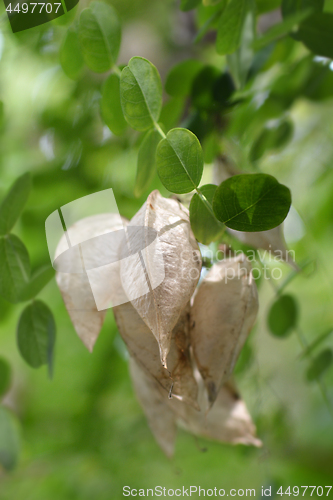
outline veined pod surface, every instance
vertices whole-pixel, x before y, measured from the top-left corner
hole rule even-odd
[[[206,386],[211,404],[215,401],[221,385],[227,381],[231,374],[239,354],[256,319],[258,308],[258,298],[256,285],[252,275],[252,269],[244,254],[214,264],[201,283],[195,296],[191,313],[191,325],[190,336],[195,360]]]
[[[179,426],[196,435],[225,443],[249,445],[259,447],[263,444],[256,436],[256,429],[245,403],[241,398],[235,385],[232,381],[229,381],[220,388],[214,406],[210,409],[210,403],[208,394],[204,383],[198,371],[195,369],[195,374],[199,387],[199,403],[202,411],[197,411],[190,407],[176,400],[169,400],[169,405],[173,410],[177,416],[177,422]]]
[[[166,367],[173,329],[186,305],[189,301],[199,280],[202,262],[199,248],[191,229],[188,212],[177,200],[163,198],[156,189],[148,196],[147,200],[128,225],[128,230],[132,227],[144,227],[157,232],[157,238],[152,242],[144,242],[140,241],[142,237],[147,238],[147,232],[138,232],[136,238],[131,238],[130,244],[132,252],[136,249],[144,249],[138,253],[141,263],[145,270],[146,282],[142,283],[138,278],[138,260],[133,259],[128,262],[125,258],[121,262],[121,282],[126,295],[130,297],[136,294],[137,298],[130,301],[156,338],[159,346],[161,362]],[[141,286],[142,292],[138,290]]]
[[[164,394],[160,392],[157,382],[141,368],[133,358],[130,358],[130,372],[135,392],[138,400],[147,418],[149,426],[157,442],[166,455],[169,457],[173,457],[177,429],[176,426],[176,417],[174,413],[168,405],[168,401]]]
[[[188,338],[189,322],[189,305],[184,309],[177,323],[172,331],[169,355],[168,356],[168,370],[161,365],[157,341],[132,304],[130,302],[117,306],[113,310],[119,332],[127,346],[131,356],[136,362],[149,376],[153,377],[163,391],[163,397],[168,400],[168,394],[172,397],[180,400],[198,409],[199,407],[197,401],[198,392],[197,383],[193,375],[189,352]]]

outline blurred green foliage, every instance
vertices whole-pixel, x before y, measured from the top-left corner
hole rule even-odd
[[[330,356],[331,335],[324,335],[319,346],[316,341],[323,331],[331,331],[333,323],[332,208],[333,184],[333,94],[331,61],[314,56],[307,48],[290,37],[278,39],[270,34],[272,42],[253,55],[243,88],[238,89],[231,104],[226,84],[227,107],[214,90],[214,80],[208,96],[201,92],[200,72],[193,87],[183,84],[191,96],[165,97],[161,118],[164,124],[187,126],[202,142],[205,159],[221,152],[231,157],[240,170],[271,174],[292,190],[294,210],[286,221],[286,238],[299,263],[311,258],[316,264],[312,272],[303,272],[288,283],[288,293],[298,297],[301,338],[314,347],[311,359],[305,355],[294,331],[287,339],[275,338],[267,330],[267,315],[276,298],[275,291],[265,279],[260,282],[260,319],[239,362],[236,378],[264,443],[262,450],[227,446],[199,440],[180,430],[175,457],[172,461],[166,459],[155,443],[133,394],[127,368],[127,355],[110,310],[93,354],[89,354],[76,336],[54,281],[50,281],[39,295],[50,307],[57,322],[57,338],[53,380],[49,381],[45,368],[35,371],[28,367],[18,353],[16,342],[16,325],[25,305],[14,306],[0,297],[0,354],[12,367],[11,385],[2,403],[13,411],[1,410],[0,421],[6,423],[6,441],[15,452],[8,460],[8,469],[19,463],[11,473],[0,472],[0,499],[73,500],[121,498],[122,487],[144,488],[159,485],[173,488],[198,484],[203,487],[256,488],[266,485],[281,486],[328,485],[332,482],[333,442],[332,418],[317,386],[306,381],[320,374],[331,403],[333,398],[333,369],[321,370]],[[49,263],[44,227],[47,216],[59,207],[75,199],[109,187],[113,188],[121,215],[131,218],[150,192],[155,187],[168,196],[156,173],[137,199],[134,195],[137,156],[142,139],[134,130],[120,137],[112,134],[101,118],[100,103],[105,75],[97,75],[84,68],[78,81],[68,78],[79,75],[81,62],[76,62],[74,74],[65,74],[59,63],[59,48],[66,43],[67,30],[85,5],[81,4],[59,20],[13,35],[7,22],[1,24],[0,41],[1,60],[0,87],[1,111],[0,199],[4,198],[11,184],[26,171],[31,171],[33,187],[22,215],[11,231],[27,245],[33,272]],[[132,56],[145,56],[157,66],[165,83],[167,72],[175,63],[186,58],[198,58],[218,80],[227,70],[226,57],[217,54],[211,39],[217,24],[215,17],[198,45],[191,44],[197,31],[209,18],[202,8],[184,15],[173,2],[115,0],[111,3],[118,11],[123,23],[123,39],[119,64],[126,64]],[[293,135],[271,135],[281,117],[293,126]],[[281,2],[256,0],[261,12],[275,8]],[[265,145],[252,162],[253,145],[264,141]],[[211,165],[206,165],[203,182],[211,182]],[[13,430],[17,425],[16,418],[21,424],[21,445]],[[281,263],[282,281],[292,272]],[[333,12],[333,1],[326,1],[323,12]],[[185,11],[199,2],[181,2]],[[211,17],[218,7],[206,7]],[[244,74],[234,80],[244,82]]]

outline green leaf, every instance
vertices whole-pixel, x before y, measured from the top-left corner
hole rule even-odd
[[[213,28],[216,22],[219,18],[221,14],[223,9],[225,8],[227,4],[227,0],[224,0],[219,9],[212,14],[203,24],[198,31],[193,41],[193,43],[198,43],[206,34],[211,28]]]
[[[253,143],[250,151],[249,156],[250,161],[257,161],[263,156],[266,151],[272,150],[276,150],[283,147],[291,140],[293,133],[293,123],[289,120],[284,120],[271,127],[265,127],[262,131],[257,139]]]
[[[189,209],[191,226],[193,233],[197,240],[206,245],[208,245],[213,241],[217,240],[224,231],[224,226],[211,214],[199,195],[196,192],[192,197]],[[212,184],[208,184],[201,187],[200,188],[201,193],[205,196],[208,202],[212,204],[213,199],[217,186]]]
[[[277,9],[279,6],[280,8],[281,0],[256,0],[257,14],[261,14]]]
[[[24,309],[20,317],[17,330],[17,340],[19,351],[26,362],[33,368],[38,368],[44,364],[48,364],[50,373],[52,373],[53,355],[56,333],[56,327],[52,312],[41,300],[34,301]]]
[[[31,188],[31,178],[29,173],[25,173],[16,180],[5,197],[0,206],[0,235],[8,234],[14,225],[21,213],[27,201]]]
[[[255,13],[254,8],[248,10],[244,21],[240,39],[240,46],[235,52],[227,56],[227,61],[232,75],[236,84],[237,88],[244,88],[253,60],[254,56],[252,45],[255,38]]]
[[[0,131],[4,131],[3,130],[5,123],[5,115],[4,104],[2,100],[0,100]]]
[[[200,110],[214,111],[216,107],[216,102],[214,98],[214,90],[217,86],[217,82],[221,74],[221,70],[211,65],[206,65],[199,72],[194,79],[191,90],[191,100],[194,107]]]
[[[207,65],[197,74],[193,82],[191,92],[191,99],[193,106],[199,110],[216,112],[219,110],[229,106],[231,98],[235,90],[235,86],[233,80],[228,72],[221,73],[219,69],[211,65]]]
[[[333,59],[333,13],[315,13],[302,22],[296,35],[297,39],[303,42],[306,47],[317,55]]]
[[[193,9],[197,7],[201,2],[201,0],[181,0],[180,5],[180,9],[183,11],[188,11]]]
[[[293,14],[299,13],[307,9],[313,9],[313,11],[322,11],[324,6],[324,0],[282,0],[281,10],[284,18],[285,18]]]
[[[55,272],[52,266],[46,265],[37,270],[32,276],[29,282],[25,286],[22,290],[19,295],[19,301],[27,301],[32,299],[37,296],[40,291],[45,287],[54,276]]]
[[[29,281],[30,275],[30,264],[28,252],[22,241],[16,235],[8,235],[10,236],[0,237],[0,294],[8,301],[12,303],[16,303],[20,301],[20,294]]]
[[[318,356],[314,358],[311,364],[306,373],[307,380],[312,381],[316,380],[322,376],[329,368],[332,364],[333,360],[333,353],[331,349],[327,348],[321,352]]]
[[[216,126],[212,118],[211,114],[205,111],[203,112],[198,110],[189,114],[183,122],[184,128],[186,128],[196,135],[200,142],[204,141],[206,136],[210,134],[212,131],[216,130]]]
[[[193,59],[188,59],[177,64],[171,69],[167,77],[165,85],[165,89],[168,94],[174,97],[178,97],[185,96],[189,95],[191,88],[192,83],[195,77],[203,67],[203,62]]]
[[[19,433],[18,424],[16,420],[10,411],[5,408],[6,407],[1,406],[0,409],[0,463],[6,470],[10,471],[16,466],[18,459],[20,451],[20,437]]]
[[[4,358],[0,357],[0,397],[2,397],[8,390],[10,386],[11,382],[11,369],[9,364]]]
[[[140,57],[133,57],[127,66],[122,70],[120,83],[121,101],[124,115],[129,124],[136,130],[143,131],[153,127],[155,122],[157,122],[160,116],[162,105],[162,86],[160,76],[156,68],[152,63],[145,59]]]
[[[289,64],[285,72],[275,80],[270,89],[271,97],[279,100],[284,107],[286,109],[291,106],[293,102],[301,96],[305,87],[311,90],[311,85],[308,79],[312,79],[314,72],[312,65],[308,63],[312,60],[312,56],[308,56],[290,65]]]
[[[270,330],[272,334],[278,337],[285,337],[289,335],[292,331],[292,329],[296,326],[298,317],[298,309],[297,304],[293,296],[289,295],[281,295],[273,304],[270,309],[268,317],[268,325]]]
[[[258,38],[253,42],[253,46],[254,50],[259,50],[271,43],[284,36],[290,33],[303,21],[310,16],[313,11],[312,9],[307,9],[287,17],[282,22],[275,25],[270,28],[266,32],[262,37]]]
[[[73,27],[70,27],[67,32],[63,40],[59,53],[60,63],[65,74],[71,79],[76,80],[80,75],[84,66],[84,61],[79,42],[78,35],[76,31]]]
[[[92,2],[90,7],[82,11],[79,20],[78,32],[81,49],[86,64],[93,72],[102,73],[108,71],[116,63],[120,47],[121,37],[121,28],[119,19],[117,14],[112,6],[103,2]]]
[[[228,227],[241,231],[253,232],[269,230],[281,224],[286,217],[289,211],[291,203],[291,194],[289,189],[285,186],[281,184],[272,176],[264,174],[246,174],[234,176],[222,182],[216,191],[213,202],[213,209],[216,217]]]
[[[117,74],[112,74],[105,80],[102,91],[101,110],[103,119],[111,131],[116,135],[122,135],[127,127],[127,123],[124,117],[121,105],[120,94],[120,78]]]
[[[157,172],[164,186],[170,191],[176,193],[187,193],[193,190],[199,185],[203,171],[203,155],[200,143],[195,135],[187,129],[175,128],[168,133],[165,139],[161,140],[157,148],[156,159]]]
[[[149,186],[153,178],[155,173],[156,153],[157,146],[161,139],[159,132],[152,128],[146,135],[140,146],[138,154],[137,167],[137,173],[135,186],[134,191],[135,196],[139,197]]]
[[[237,50],[241,42],[241,36],[245,19],[247,14],[251,8],[252,0],[231,0],[228,5],[223,11],[218,25],[216,45],[217,51],[220,55],[230,54]]]
[[[219,4],[222,0],[202,0],[204,6],[213,6]],[[224,1],[226,0],[223,0]]]

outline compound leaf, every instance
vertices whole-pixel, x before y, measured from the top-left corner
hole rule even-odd
[[[29,256],[26,248],[22,241],[15,235],[8,235],[10,236],[0,237],[0,294],[7,300],[12,303],[16,303],[20,301],[20,294],[29,281],[30,273],[30,265]]]
[[[17,341],[19,350],[24,360],[33,368],[38,368],[44,364],[48,364],[50,372],[52,371],[53,355],[56,333],[56,328],[54,318],[50,309],[41,300],[36,300],[27,306],[23,311],[20,317],[17,330]]]
[[[289,335],[294,327],[296,326],[298,317],[298,309],[297,304],[293,296],[289,295],[281,295],[273,304],[269,312],[268,319],[268,325],[270,330],[272,334],[278,337],[285,337]]]
[[[93,2],[89,8],[83,10],[80,15],[78,32],[81,49],[85,63],[91,70],[97,73],[102,73],[107,71],[116,63],[120,47],[121,37],[121,28],[119,19],[117,14],[112,6],[103,2]]]
[[[224,230],[224,226],[211,214],[199,195],[196,192],[192,197],[189,210],[190,214],[191,228],[197,240],[206,245],[217,239]],[[208,202],[212,204],[213,199],[217,186],[213,184],[208,184],[201,187],[200,188],[201,193],[205,196]]]
[[[9,471],[13,469],[16,465],[18,458],[20,450],[20,439],[17,421],[16,420],[10,411],[3,407],[0,407],[0,463],[5,469]]]
[[[181,0],[180,5],[180,9],[183,11],[188,11],[193,9],[197,7],[201,2],[201,0]]]
[[[213,209],[217,219],[224,223],[227,227],[241,231],[253,232],[258,231],[265,231],[273,228],[281,224],[288,214],[291,204],[291,194],[289,189],[285,186],[281,184],[272,176],[265,174],[245,174],[231,177],[220,184],[216,191],[213,201]]]
[[[283,0],[282,2],[281,9],[283,17],[287,17],[290,15],[298,13],[307,9],[313,9],[313,11],[322,11],[324,6],[324,0]]]
[[[315,13],[302,22],[296,35],[297,39],[303,42],[306,47],[317,55],[333,59],[333,13],[324,13]]]
[[[55,274],[54,269],[49,265],[45,265],[47,266],[43,266],[39,269],[32,275],[30,280],[25,286],[20,293],[19,296],[20,301],[27,301],[33,299],[49,282],[53,278]]]
[[[200,61],[193,59],[188,59],[177,64],[171,69],[167,77],[165,85],[165,90],[170,96],[177,97],[185,96],[189,95],[191,88],[192,83],[195,77],[203,67],[203,65]]]
[[[134,191],[135,195],[138,197],[146,190],[153,178],[155,173],[155,166],[156,150],[159,143],[161,139],[159,132],[152,128],[146,135],[143,141],[140,146],[138,154],[137,166],[137,170],[136,181]]]
[[[251,6],[251,0],[231,0],[227,7],[223,11],[219,21],[217,35],[216,47],[219,54],[224,55],[233,53],[239,46],[241,42],[241,35],[246,16]]]
[[[16,180],[5,197],[0,206],[0,235],[8,234],[14,225],[22,211],[27,201],[31,188],[31,178],[29,173],[25,173]]]
[[[321,377],[328,368],[332,365],[333,359],[333,353],[331,349],[327,348],[328,349],[323,350],[320,354],[313,359],[312,363],[306,372],[306,376],[308,381],[312,381],[317,379]]]
[[[162,105],[162,86],[160,76],[155,66],[147,60],[141,57],[133,57],[122,71],[121,75],[120,84],[121,102],[125,118],[130,125],[136,130],[143,131],[153,127],[155,122],[157,122],[160,116]]]
[[[84,61],[79,42],[78,35],[75,29],[72,27],[68,29],[61,46],[59,53],[60,63],[65,74],[70,78],[75,80],[79,77],[84,65]]]
[[[106,124],[115,135],[122,135],[127,127],[127,123],[124,117],[121,105],[120,94],[120,80],[119,76],[115,74],[111,74],[105,81],[103,86],[101,104],[101,110],[102,116]]]
[[[156,158],[156,162],[158,174],[164,186],[170,191],[176,193],[187,193],[193,190],[199,185],[203,171],[203,152],[199,141],[195,135],[187,129],[180,128],[176,128],[169,131],[165,139],[161,140],[157,148]]]
[[[5,359],[1,357],[0,360],[0,397],[4,395],[8,390],[10,386],[11,382],[11,369],[9,364]]]

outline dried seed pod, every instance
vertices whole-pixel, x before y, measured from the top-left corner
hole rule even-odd
[[[147,418],[151,430],[157,442],[166,455],[170,458],[173,456],[177,429],[176,426],[176,417],[174,413],[169,407],[167,398],[160,392],[158,384],[155,380],[139,367],[135,360],[130,358],[130,373],[137,398]]]
[[[206,385],[210,402],[214,403],[221,385],[227,381],[231,374],[238,356],[255,321],[258,309],[258,300],[256,284],[252,276],[251,265],[243,255],[214,264],[200,285],[195,297],[191,313],[191,325],[190,336],[195,360]]]
[[[94,273],[98,272],[101,276],[100,268],[93,269],[94,261],[97,266],[105,253],[109,257],[109,247],[106,242],[96,239],[97,248],[93,248],[94,243],[92,238],[115,231],[123,229],[122,223],[126,226],[127,220],[120,218],[118,214],[109,214],[105,213],[89,217],[82,219],[71,226],[70,231],[70,235],[78,241],[82,241],[87,240],[92,242],[87,253],[85,263],[90,262],[91,266],[91,270],[84,272],[70,272],[71,268],[75,271],[77,267],[76,254],[69,252],[65,255],[66,261],[63,261],[66,265],[68,272],[56,272],[56,279],[66,307],[74,327],[77,333],[87,348],[91,351],[96,341],[104,321],[106,310],[98,310],[96,303],[96,298],[92,290],[91,286]],[[100,281],[95,291],[104,293],[105,304],[112,302],[112,290],[111,293],[104,277],[104,281]],[[63,250],[67,248],[66,241],[66,234],[61,238],[56,251],[56,255],[61,255]],[[119,276],[119,263],[112,268],[113,273]],[[110,280],[110,272],[107,279]],[[112,251],[117,251],[114,247]]]
[[[127,229],[136,228],[147,228],[151,232],[137,231],[135,237],[131,236],[129,243],[135,257],[121,260],[121,279],[124,291],[139,314],[157,339],[159,345],[161,362],[165,367],[167,357],[170,347],[172,331],[178,320],[181,313],[188,302],[194,291],[200,276],[201,266],[201,260],[199,248],[190,227],[188,212],[177,200],[163,198],[157,190],[151,193],[147,200],[130,222]],[[157,233],[156,239],[152,241],[152,231]]]
[[[206,437],[210,439],[226,443],[250,445],[259,447],[263,444],[256,436],[256,429],[250,415],[244,402],[241,398],[233,382],[229,381],[224,385],[220,389],[213,407],[209,409],[210,403],[208,399],[208,395],[203,382],[197,371],[196,376],[199,386],[199,400],[201,408],[200,412],[196,411],[180,402],[176,400],[170,400],[169,405],[178,417],[177,423],[186,430],[196,435]]]
[[[159,357],[159,350],[157,342],[154,336],[130,302],[114,307],[113,311],[119,332],[127,346],[131,356],[143,370],[155,379],[155,380],[164,391],[164,396],[167,400],[168,394],[172,393],[172,397],[179,399],[199,409],[197,402],[197,384],[193,376],[191,363],[189,353],[188,338],[189,320],[189,305],[185,308],[172,332],[172,336],[168,358],[169,371],[161,365]]]

